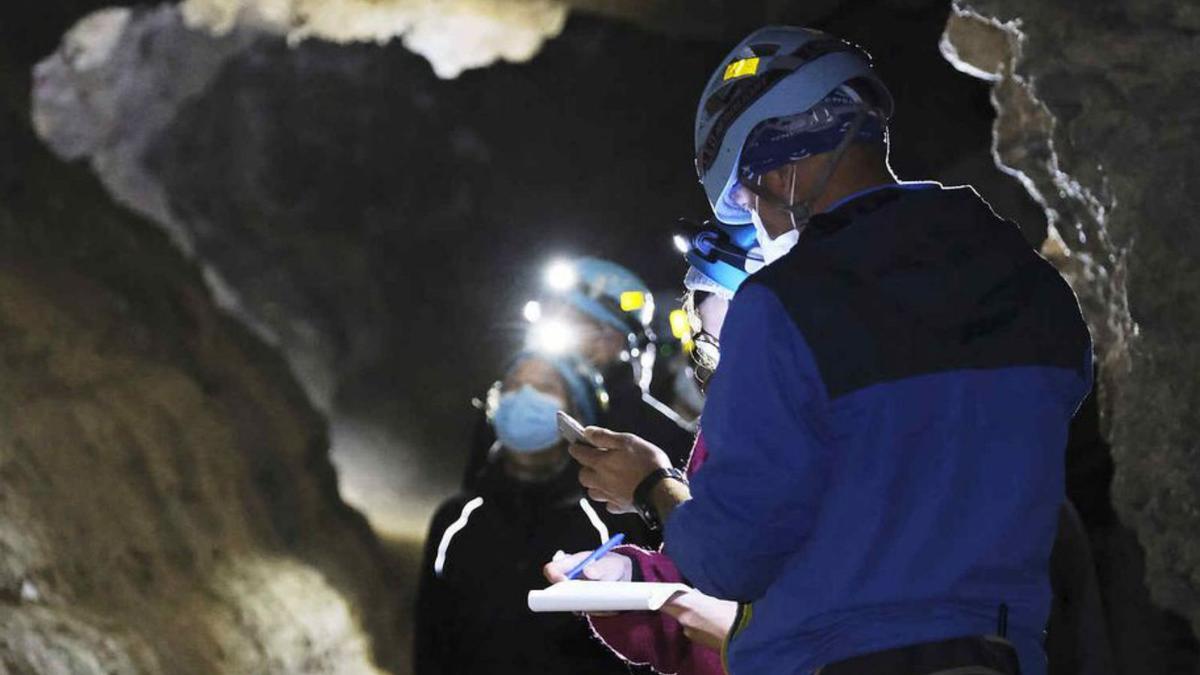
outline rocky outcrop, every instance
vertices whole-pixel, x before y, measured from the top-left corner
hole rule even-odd
[[[199,273],[159,229],[115,205],[88,169],[60,162],[34,136],[27,116],[32,46],[63,29],[50,11],[17,34],[14,7],[0,9],[0,195],[0,532],[0,669],[7,673],[374,673],[399,668],[398,605],[380,547],[363,519],[339,499],[323,420],[314,412],[282,358],[215,305]]]
[[[528,61],[562,31],[569,11],[581,11],[618,18],[674,36],[718,38],[738,35],[751,27],[792,17],[814,22],[835,10],[839,0],[815,0],[793,8],[784,3],[677,0],[183,0],[180,5],[189,26],[222,35],[241,26],[285,36],[292,44],[311,37],[338,43],[371,42],[382,44],[397,39],[409,50],[426,58],[438,77],[455,78],[467,70],[503,62],[518,63]],[[892,0],[896,5],[922,5],[928,0]]]
[[[1194,3],[1123,1],[1088,4],[1012,0],[959,0],[946,34],[946,51],[970,70],[995,82],[997,160],[1014,172],[1047,210],[1052,231],[1043,251],[1060,265],[1079,295],[1096,339],[1103,432],[1111,444],[1115,470],[1111,497],[1122,520],[1134,529],[1145,552],[1146,578],[1156,603],[1184,614],[1200,634],[1200,484],[1196,481],[1200,428],[1200,354],[1194,338],[1200,330],[1197,264],[1200,259],[1200,232],[1193,223],[1200,204],[1200,156],[1195,151],[1200,132],[1200,98],[1194,84],[1200,76],[1200,11]]]
[[[160,225],[185,254],[193,255],[196,234],[174,215],[161,179],[149,170],[142,158],[173,120],[182,105],[206,92],[224,64],[251,46],[260,33],[251,29],[227,30],[219,37],[187,27],[180,9],[167,4],[152,8],[107,8],[82,17],[62,38],[61,44],[34,68],[32,119],[37,134],[62,160],[86,159],[111,195],[124,206]],[[270,322],[244,310],[240,296],[209,266],[198,260],[218,304],[274,346],[289,345],[313,331],[300,317]],[[305,349],[283,349],[312,402],[327,411],[332,397],[327,348],[321,341],[308,339]]]
[[[498,61],[523,62],[534,56],[546,40],[560,34],[567,15],[567,5],[557,0],[285,0],[183,0],[181,7],[189,25],[222,35],[242,25],[285,36],[293,42],[312,37],[335,42],[366,42],[385,43],[395,38],[411,51],[426,57],[439,77],[454,78],[466,70],[490,65]]]
[[[129,287],[114,287],[44,260],[15,262],[8,255],[0,275],[0,513],[0,656],[14,673],[162,672],[375,673],[370,628],[382,640],[391,639],[389,602],[376,594],[387,587],[383,561],[363,520],[340,503],[328,461],[322,422],[310,410],[282,363],[212,305],[195,274],[172,289],[169,277],[121,279]],[[144,285],[168,285],[169,293],[147,289]]]

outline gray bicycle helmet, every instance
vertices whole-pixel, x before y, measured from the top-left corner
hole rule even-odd
[[[741,41],[722,62],[710,78],[699,103],[695,127],[695,159],[697,172],[717,219],[730,224],[750,223],[749,213],[731,201],[730,194],[737,183],[737,172],[743,147],[751,131],[761,122],[807,111],[840,86],[849,85],[862,97],[866,106],[887,121],[893,110],[892,96],[870,66],[870,55],[854,45],[816,30],[784,26],[761,28]]]

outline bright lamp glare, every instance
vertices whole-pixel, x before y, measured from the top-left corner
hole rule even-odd
[[[565,261],[555,261],[548,266],[546,270],[545,277],[546,284],[554,291],[564,291],[569,289],[574,286],[577,280],[577,274],[575,268],[569,263]]]
[[[562,354],[575,346],[578,336],[571,326],[563,322],[551,319],[534,324],[530,329],[529,340],[529,347],[536,351],[551,354]]]
[[[643,325],[647,325],[652,321],[655,309],[655,305],[653,297],[650,293],[645,293],[645,302],[640,311],[640,320]]]
[[[674,247],[682,254],[686,254],[689,249],[689,244],[686,238],[681,235],[677,234],[673,236]]]
[[[523,311],[523,315],[526,320],[531,323],[535,323],[539,321],[542,315],[541,307],[539,302],[535,300],[531,300],[524,305]]]

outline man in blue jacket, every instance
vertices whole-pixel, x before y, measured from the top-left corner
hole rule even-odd
[[[613,510],[634,508],[664,523],[665,548],[688,579],[706,594],[742,603],[725,648],[728,669],[736,675],[980,672],[1044,674],[1041,640],[1050,605],[1049,558],[1064,487],[1064,450],[1069,421],[1091,385],[1091,344],[1074,295],[1056,271],[1027,244],[1016,226],[999,218],[971,188],[896,182],[886,163],[886,125],[892,102],[861,50],[818,32],[795,28],[765,28],[744,39],[715,72],[701,101],[696,128],[697,168],[717,218],[729,224],[752,222],[767,265],[739,289],[722,328],[720,368],[711,379],[703,426],[711,457],[689,486],[653,447],[632,436],[591,429],[588,436],[607,453],[573,445],[584,486]]]

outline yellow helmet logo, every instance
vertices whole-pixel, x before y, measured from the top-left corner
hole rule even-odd
[[[757,72],[760,60],[757,56],[732,62],[725,68],[723,81],[727,81],[739,77],[756,74]]]
[[[620,307],[622,311],[629,312],[641,309],[645,306],[646,302],[645,292],[637,291],[625,291],[620,294],[619,299]]]

